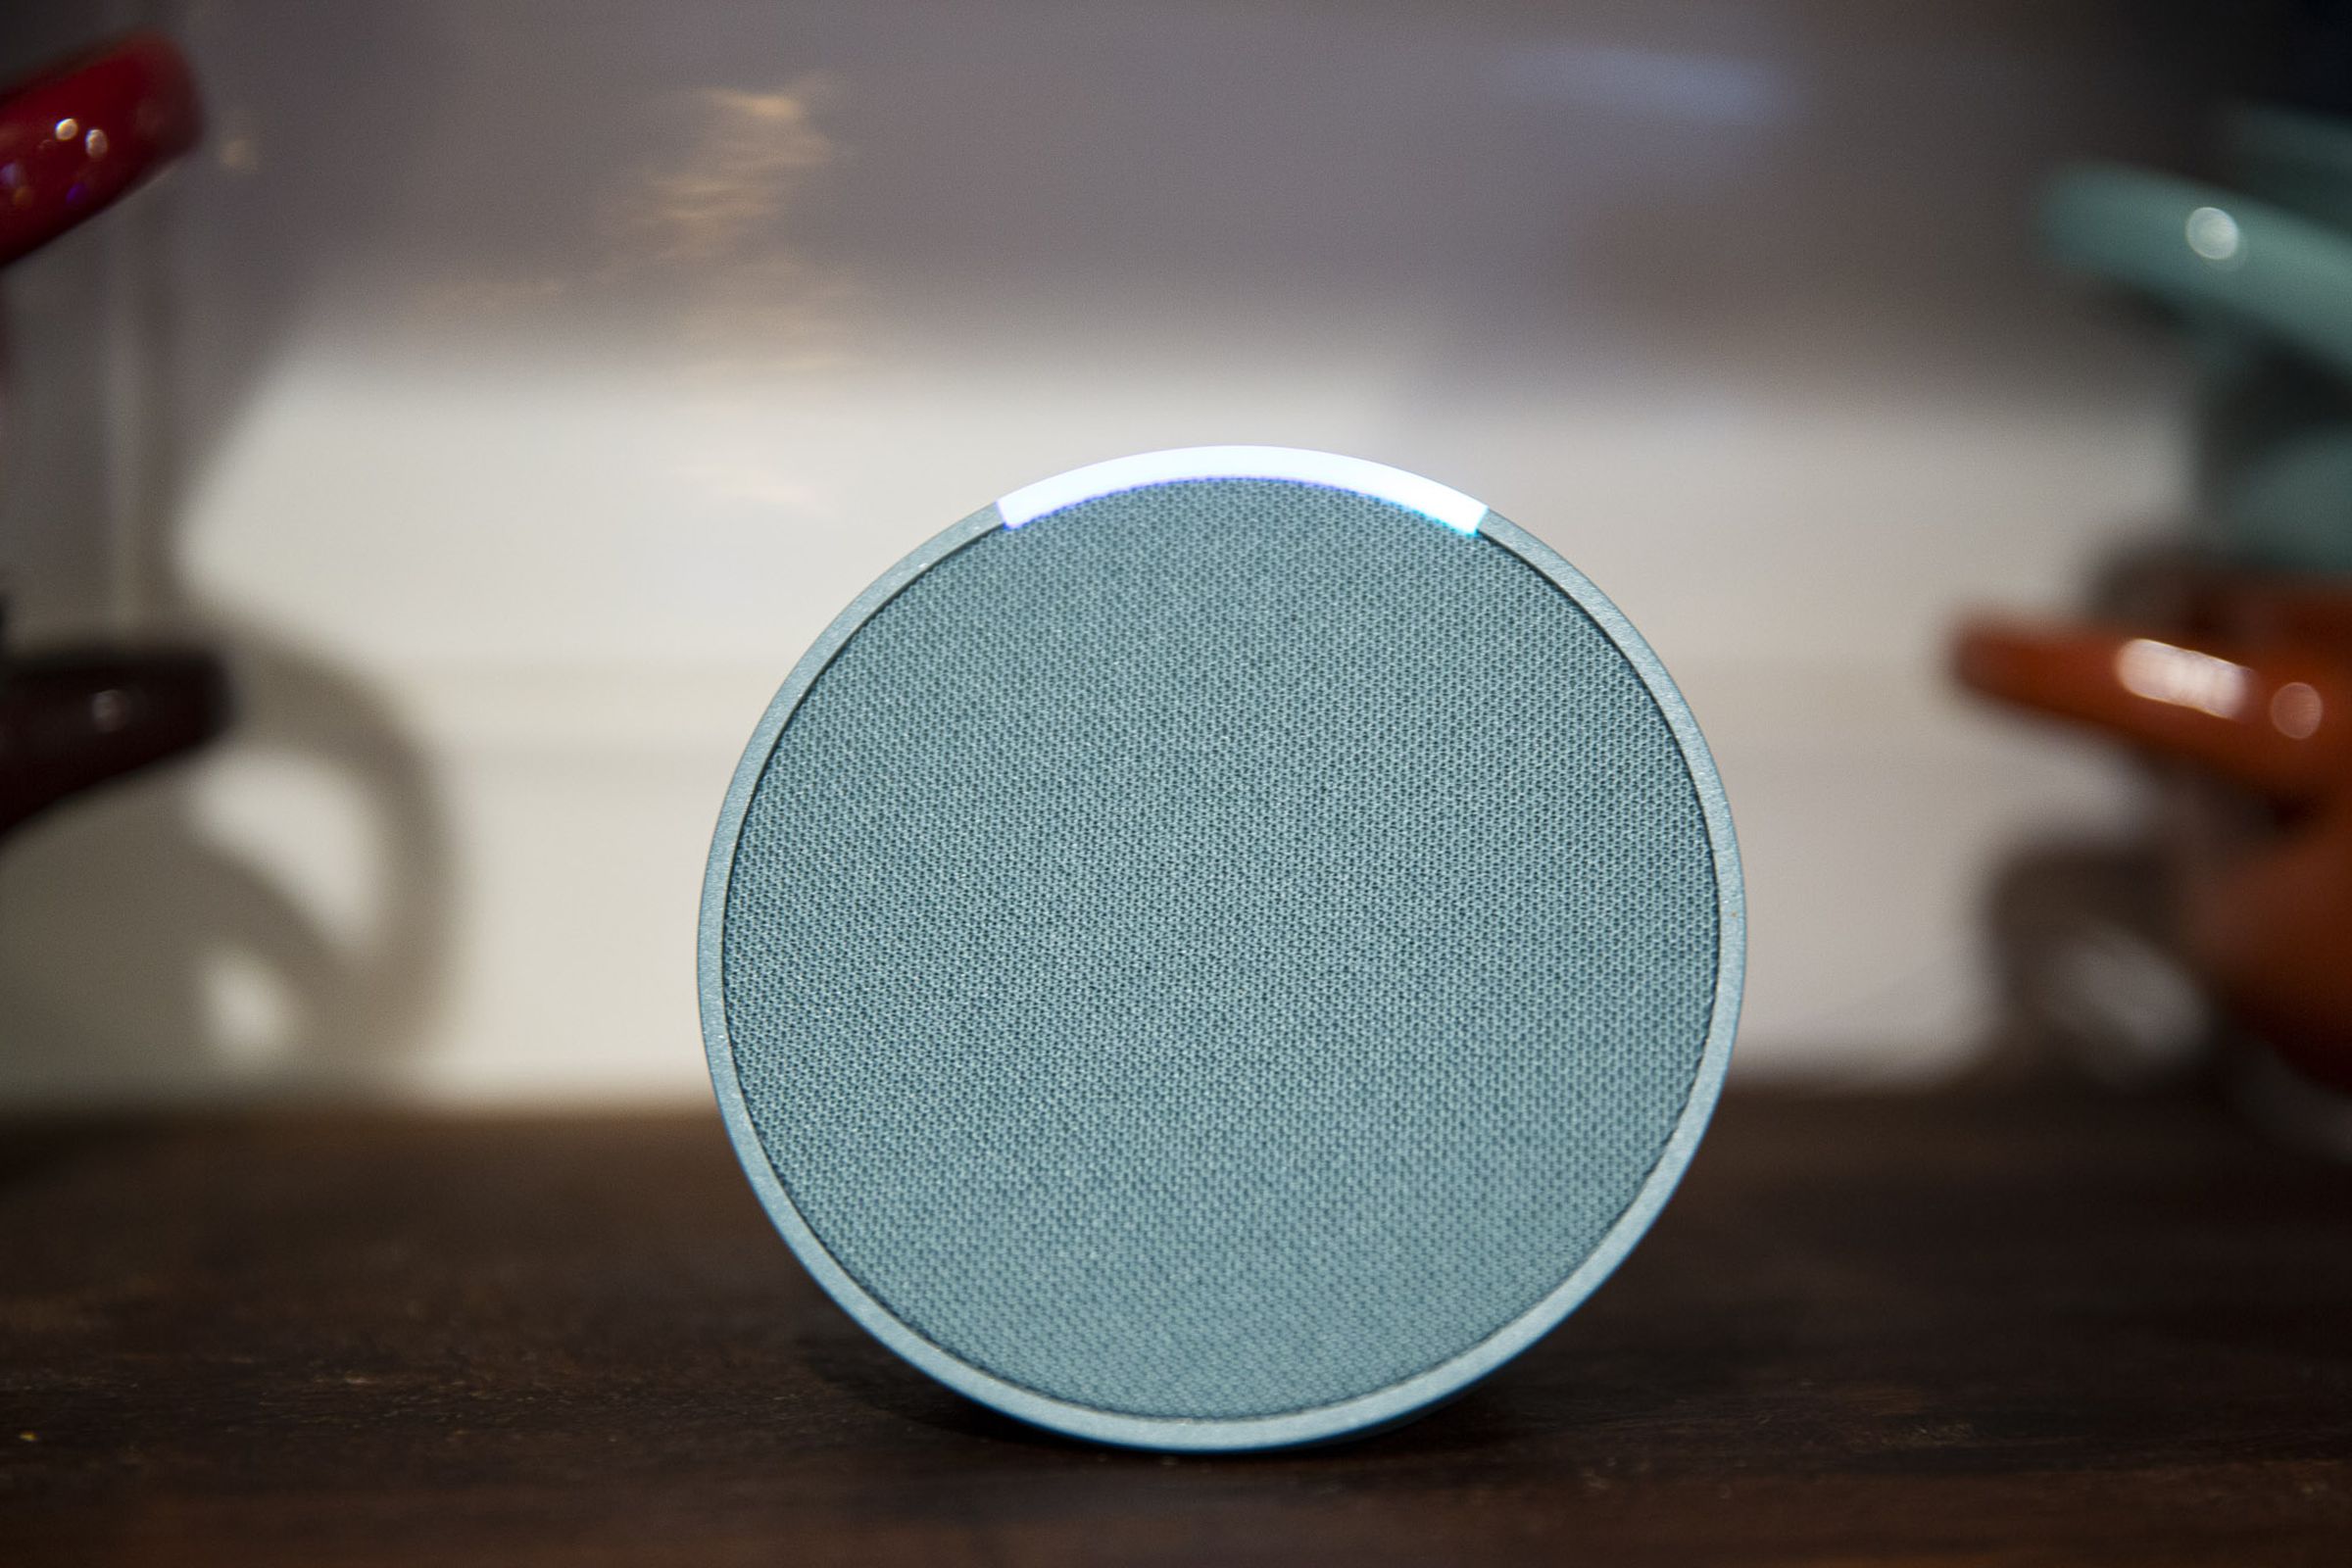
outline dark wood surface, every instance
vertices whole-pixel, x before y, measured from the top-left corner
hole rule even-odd
[[[1351,1446],[1287,1455],[1183,1460],[1091,1448],[1029,1432],[934,1387],[862,1337],[806,1282],[754,1204],[713,1119],[428,1120],[330,1114],[0,1129],[0,1563],[894,1563],[1571,1561],[1586,1563],[2352,1563],[2352,1171],[2280,1152],[2199,1104],[1949,1096],[1913,1100],[1731,1100],[1675,1203],[1613,1282],[1548,1340],[1469,1396],[1418,1423]]]

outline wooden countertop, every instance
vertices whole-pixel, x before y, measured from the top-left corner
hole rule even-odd
[[[1736,1096],[1725,1104],[1682,1193],[1619,1275],[1548,1340],[1469,1396],[1420,1422],[1356,1445],[1284,1455],[1186,1460],[1091,1448],[1030,1432],[933,1386],[865,1339],[804,1279],[739,1178],[714,1116],[509,1120],[284,1112],[209,1119],[0,1125],[0,1563],[913,1563],[1562,1561],[1592,1563],[2352,1563],[2352,1172],[2278,1150],[2202,1104],[2043,1097],[1801,1100]]]

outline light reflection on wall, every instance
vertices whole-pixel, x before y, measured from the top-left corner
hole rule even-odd
[[[834,163],[840,153],[835,141],[816,125],[811,101],[824,84],[808,81],[784,90],[753,92],[711,87],[680,95],[689,109],[690,141],[680,152],[654,160],[625,184],[623,197],[609,211],[604,227],[612,240],[614,259],[625,264],[704,263],[768,247],[809,172]]]
[[[760,372],[816,369],[842,361],[847,351],[846,302],[857,294],[846,270],[821,265],[808,256],[795,220],[816,180],[845,160],[841,141],[819,123],[819,108],[838,91],[828,79],[813,75],[768,91],[710,86],[662,94],[626,113],[645,124],[646,156],[619,171],[587,220],[588,242],[573,267],[457,275],[430,284],[417,296],[423,317],[440,325],[530,327],[562,312],[602,309],[662,337],[693,372]]]

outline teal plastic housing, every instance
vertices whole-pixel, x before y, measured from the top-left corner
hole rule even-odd
[[[1696,723],[1649,648],[1593,585],[1535,538],[1443,486],[1319,454],[1214,448],[1215,457],[1161,453],[1040,485],[964,518],[860,595],[794,669],[750,741],[723,808],[707,876],[700,953],[704,1025],[713,1082],[735,1151],[779,1231],[821,1287],[884,1345],[952,1388],[1022,1420],[1094,1441],[1173,1450],[1263,1448],[1390,1426],[1459,1392],[1540,1338],[1600,1284],[1656,1217],[1695,1150],[1728,1066],[1743,975],[1744,903],[1729,808]]]

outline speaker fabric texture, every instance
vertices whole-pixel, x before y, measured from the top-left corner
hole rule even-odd
[[[1019,491],[936,538],[852,605],[792,673],[752,740],[725,805],[708,874],[701,950],[705,1032],[715,1088],[740,1158],[787,1242],[827,1292],[887,1346],[954,1388],[1015,1416],[1087,1439],[1158,1448],[1234,1449],[1312,1442],[1392,1423],[1462,1389],[1543,1334],[1595,1287],[1649,1224],[1690,1158],[1727,1067],[1744,959],[1742,896],[1728,808],[1696,725],[1655,658],[1605,597],[1541,543],[1457,492],[1372,464],[1273,448],[1209,448],[1122,459]]]

